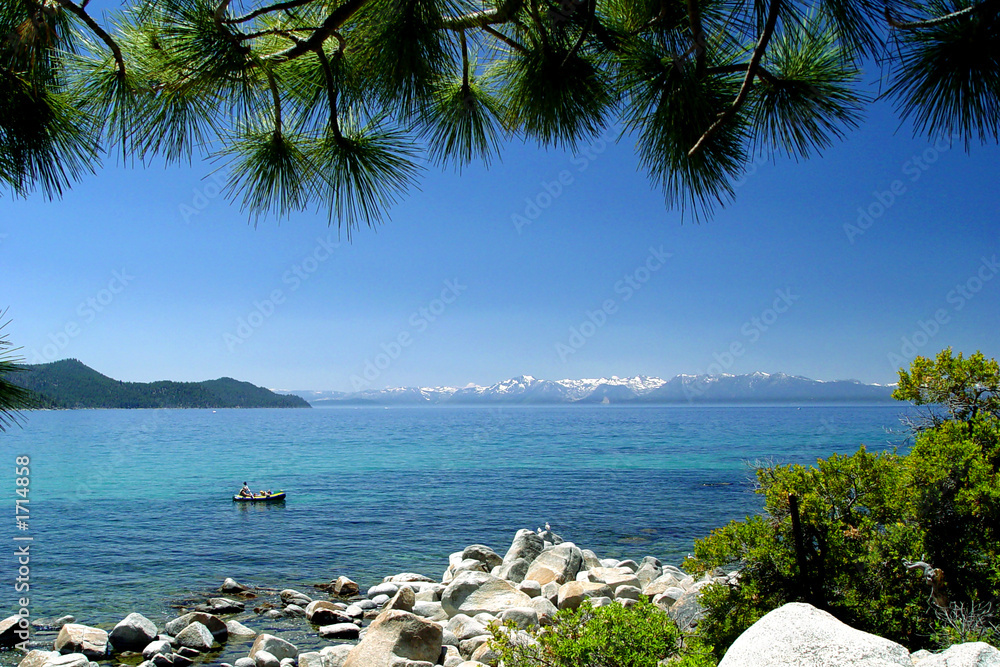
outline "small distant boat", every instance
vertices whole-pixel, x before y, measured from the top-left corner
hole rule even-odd
[[[233,495],[233,502],[281,502],[285,500],[286,492],[280,491],[275,493],[250,496]]]

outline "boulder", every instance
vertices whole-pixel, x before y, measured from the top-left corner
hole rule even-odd
[[[196,606],[194,610],[211,614],[232,614],[239,613],[245,610],[245,603],[227,598],[221,597],[219,598],[211,598],[206,604]]]
[[[242,657],[234,661],[234,667],[255,667],[255,663],[253,659],[246,657]]]
[[[225,623],[228,635],[232,636],[255,637],[257,633],[239,622],[235,620],[230,620]]]
[[[66,624],[61,629],[54,642],[54,649],[62,654],[81,653],[89,659],[101,659],[105,657],[108,651],[109,637],[107,631],[79,624]]]
[[[524,580],[531,562],[524,558],[516,558],[509,561],[504,561],[496,570],[495,576],[499,578],[518,583]]]
[[[210,650],[214,642],[214,638],[210,630],[204,625],[198,622],[193,622],[183,629],[180,633],[176,635],[174,642],[177,646],[188,647],[200,652],[206,652]]]
[[[459,646],[459,651],[462,656],[471,657],[479,647],[487,643],[490,639],[490,635],[480,635],[461,640]]]
[[[677,578],[674,572],[665,571],[662,575],[642,587],[642,594],[651,598],[667,590],[665,589],[679,587],[681,579]]]
[[[930,654],[917,658],[917,654],[912,655],[915,667],[1000,667],[1000,650],[984,642],[971,642],[952,645],[948,649],[937,654]]]
[[[664,592],[654,596],[652,600],[655,605],[667,612],[685,593],[683,589],[676,587],[669,587]]]
[[[435,580],[425,575],[414,573],[401,573],[385,578],[383,582],[392,583],[436,583]]]
[[[296,604],[289,604],[283,610],[286,616],[291,617],[306,617],[306,612],[304,608]]]
[[[46,651],[35,649],[31,649],[20,661],[16,667],[45,667],[49,661],[62,655],[56,651]]]
[[[561,585],[553,581],[541,586],[541,596],[547,599],[555,605],[558,600],[558,593]]]
[[[448,621],[446,628],[449,631],[460,641],[478,636],[489,635],[490,633],[484,625],[464,614],[457,614]]]
[[[152,660],[146,662],[150,663],[156,667],[173,667],[174,654],[158,654],[153,656]]]
[[[488,546],[479,544],[475,544],[466,547],[461,554],[462,560],[473,559],[480,561],[486,565],[489,570],[500,565],[505,561]]]
[[[71,654],[60,655],[52,658],[46,661],[45,667],[88,667],[94,664],[90,662],[86,655],[78,653],[69,653]]]
[[[624,599],[638,601],[641,594],[640,589],[635,586],[623,585],[618,587],[614,591],[614,597],[617,599]]]
[[[532,607],[518,607],[504,610],[500,615],[498,619],[502,625],[509,621],[513,622],[518,629],[525,630],[529,630],[538,627],[539,623],[539,616],[537,611]]]
[[[532,561],[524,578],[537,581],[543,585],[553,581],[560,584],[574,580],[583,563],[582,551],[574,544],[570,542],[564,542],[540,554]]]
[[[581,553],[583,557],[583,567],[588,570],[602,566],[600,561],[594,552],[588,549],[583,549]]]
[[[386,604],[383,611],[395,609],[409,612],[412,611],[415,603],[415,594],[412,588],[403,585],[399,590]]]
[[[693,629],[704,615],[705,610],[700,601],[701,589],[706,586],[709,582],[699,582],[686,590],[668,609],[668,613],[682,632],[687,632]]]
[[[333,590],[336,595],[346,597],[354,596],[359,594],[360,588],[357,583],[345,576],[339,576],[333,584]]]
[[[27,629],[28,625],[28,619],[24,620],[24,628],[19,627],[23,618],[16,614],[7,618],[0,622],[0,646],[12,646],[28,639],[29,633]]]
[[[450,645],[444,645],[442,648],[442,654],[439,663],[444,667],[455,667],[464,661],[457,647]]]
[[[192,623],[197,622],[208,628],[217,642],[224,644],[228,639],[229,632],[227,622],[226,622],[214,615],[202,612],[191,612],[172,620],[166,624],[164,630],[167,635],[176,636],[185,628]]]
[[[598,582],[591,582],[571,581],[562,585],[559,590],[557,603],[558,609],[575,609],[579,607],[585,599],[589,598],[605,596],[610,596],[612,592],[608,585]]]
[[[142,657],[146,660],[152,660],[153,657],[158,654],[169,655],[173,651],[171,643],[165,640],[154,640],[147,645],[142,651]]]
[[[349,640],[358,638],[360,634],[360,629],[355,623],[337,623],[320,627],[318,631],[319,636],[328,639],[342,639]]]
[[[346,614],[333,603],[323,600],[315,600],[308,605],[305,609],[305,617],[312,623],[316,625],[327,625],[335,623],[348,622],[352,620],[350,615]]]
[[[328,646],[321,649],[320,654],[325,657],[326,662],[324,667],[342,667],[347,657],[354,646],[350,644],[339,644],[332,646]]]
[[[617,567],[621,567],[628,568],[631,572],[636,573],[639,568],[639,564],[633,560],[629,559],[630,560],[623,560],[618,563]]]
[[[410,660],[434,662],[441,656],[442,630],[440,626],[403,610],[388,610],[380,615],[367,629],[364,636],[348,655],[342,667],[392,667],[399,657]]]
[[[300,653],[298,660],[298,667],[328,667],[329,663],[329,658],[317,651],[318,652],[310,652]]]
[[[368,589],[367,594],[369,598],[374,600],[377,596],[386,595],[390,597],[396,594],[400,588],[398,584],[392,583],[381,583],[383,584],[378,584]]]
[[[392,598],[388,595],[384,594],[379,594],[372,598],[371,600],[377,607],[381,607],[387,603]]]
[[[264,650],[260,650],[253,655],[255,667],[280,667],[280,660],[269,652]]]
[[[486,642],[476,649],[471,656],[472,661],[481,663],[491,667],[495,667],[499,663],[500,655],[491,646],[489,642]]]
[[[249,590],[248,587],[237,582],[231,578],[226,578],[220,588],[220,592],[227,594],[237,594]]]
[[[279,661],[285,658],[296,658],[298,655],[298,649],[291,643],[270,634],[260,634],[255,640],[249,652],[249,657],[254,658],[259,651],[265,651],[269,653]]]
[[[521,558],[529,562],[533,561],[542,551],[544,544],[543,539],[531,530],[521,529],[516,533],[511,546],[503,558],[503,562],[507,563],[516,559]]]
[[[529,596],[533,598],[541,595],[541,586],[538,581],[530,580],[524,580],[517,584],[517,589]]]
[[[509,582],[485,573],[467,571],[459,574],[446,588],[442,593],[441,601],[442,607],[449,617],[459,613],[473,615],[484,612],[496,615],[508,608],[531,606],[529,597],[517,589]]]
[[[790,603],[768,613],[739,636],[719,663],[719,667],[912,667],[913,663],[906,648],[889,640],[851,628],[826,612],[804,603]]]
[[[172,660],[171,665],[173,667],[191,667],[193,664],[193,659],[183,654],[179,653],[175,653],[171,655]]]
[[[559,609],[546,597],[539,596],[531,599],[531,607],[536,611],[540,625],[548,625]]]
[[[413,605],[412,612],[420,616],[433,620],[447,620],[448,616],[444,611],[441,602],[436,602],[418,601]]]
[[[109,640],[116,651],[132,651],[141,652],[157,635],[157,629],[154,623],[139,613],[131,613],[118,623],[109,634]]]

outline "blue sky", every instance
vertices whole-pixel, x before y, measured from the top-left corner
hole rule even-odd
[[[206,162],[186,167],[122,167],[110,156],[105,167],[53,203],[39,195],[0,202],[0,256],[7,287],[0,303],[8,308],[9,334],[29,363],[74,357],[114,378],[136,381],[205,379],[230,376],[273,388],[335,390],[391,386],[488,384],[524,373],[549,379],[645,374],[668,378],[678,373],[778,371],[818,378],[894,382],[896,368],[917,354],[932,355],[945,346],[1000,357],[1000,196],[997,146],[963,148],[912,137],[886,104],[871,105],[864,125],[817,159],[755,163],[738,189],[735,203],[698,225],[665,208],[662,195],[639,170],[631,140],[583,145],[577,154],[513,142],[490,170],[470,167],[461,174],[429,167],[416,190],[375,230],[359,229],[348,244],[321,214],[249,224],[246,215],[219,195]]]

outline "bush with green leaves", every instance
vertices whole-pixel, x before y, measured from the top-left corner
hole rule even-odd
[[[680,655],[682,649],[681,634],[672,620],[666,613],[646,600],[629,607],[616,603],[594,608],[587,601],[578,609],[561,609],[554,617],[552,624],[538,628],[530,634],[535,642],[526,642],[513,625],[491,625],[492,643],[505,667],[657,667],[662,660]],[[712,666],[714,662],[699,662],[698,651],[686,650],[685,662],[676,663],[690,667]]]
[[[702,596],[708,612],[698,631],[720,657],[740,633],[769,611],[788,602],[803,601],[826,610],[849,625],[897,641],[913,649],[940,645],[949,628],[948,613],[969,605],[995,605],[1000,591],[1000,368],[978,352],[966,359],[946,349],[933,360],[917,357],[909,372],[901,369],[896,398],[929,407],[928,415],[916,425],[915,440],[910,453],[870,452],[863,446],[853,455],[832,455],[813,466],[781,465],[757,469],[758,492],[764,496],[765,513],[726,525],[698,542],[686,566],[698,572],[718,566],[740,566],[739,583],[711,585]]]

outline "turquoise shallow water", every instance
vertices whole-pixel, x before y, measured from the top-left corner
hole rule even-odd
[[[23,427],[0,434],[8,460],[5,505],[14,510],[14,456],[30,455],[30,523],[26,534],[16,529],[12,511],[2,534],[11,546],[15,535],[31,535],[31,611],[34,618],[72,613],[83,622],[112,625],[133,610],[159,621],[171,616],[170,603],[193,592],[216,588],[226,576],[263,586],[300,588],[344,574],[367,586],[396,571],[418,571],[439,578],[451,552],[478,541],[504,553],[515,530],[550,523],[556,532],[605,558],[655,556],[678,565],[697,537],[730,520],[759,510],[745,461],[757,459],[809,463],[835,452],[852,452],[863,442],[872,450],[906,444],[899,417],[907,408],[896,405],[871,407],[600,407],[337,408],[304,410],[168,410],[35,412]],[[229,500],[245,479],[255,488],[285,489],[290,495],[284,506],[236,505]],[[17,567],[10,548],[0,564],[4,607],[14,613],[19,595],[12,589]]]

